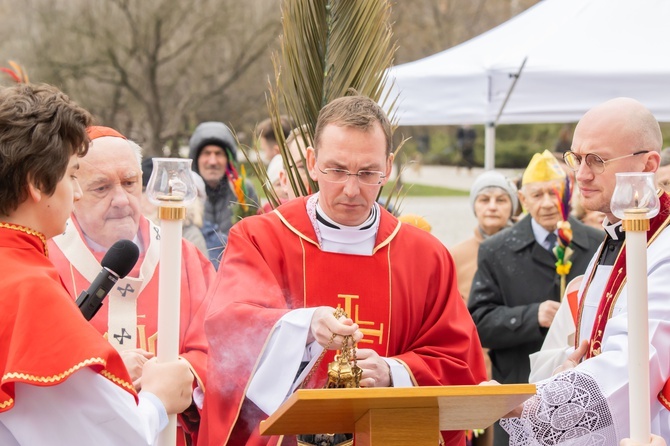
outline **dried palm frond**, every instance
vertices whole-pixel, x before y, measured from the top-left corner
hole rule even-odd
[[[313,138],[318,115],[322,107],[334,99],[344,96],[351,89],[376,101],[385,108],[393,123],[395,99],[387,106],[388,96],[383,97],[386,90],[386,71],[392,64],[396,48],[390,23],[391,3],[387,0],[282,0],[282,19],[283,33],[280,39],[280,50],[273,55],[275,82],[271,83],[267,102],[275,133],[289,181],[294,192],[298,196],[318,190],[318,185],[310,181],[308,185],[303,184],[286,145],[286,141],[281,130],[280,115],[288,115],[300,130],[306,148]],[[274,206],[280,203],[275,194],[271,193],[267,197]],[[257,174],[263,174],[264,168],[255,169]],[[261,182],[265,183],[268,179],[261,177]]]

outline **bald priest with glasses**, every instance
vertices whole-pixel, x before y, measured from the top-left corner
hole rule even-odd
[[[258,423],[276,410],[297,386],[324,387],[328,363],[348,335],[357,343],[357,364],[362,370],[361,387],[394,387],[479,384],[486,378],[481,348],[475,327],[458,292],[453,261],[444,246],[428,232],[400,222],[375,202],[381,187],[387,182],[393,161],[390,123],[383,110],[373,101],[364,96],[347,96],[333,101],[320,110],[312,147],[307,148],[306,163],[310,177],[318,183],[319,193],[290,200],[271,213],[245,219],[232,228],[215,284],[209,291],[216,302],[210,308],[205,327],[210,347],[209,384],[200,433],[204,444],[260,445],[277,443],[278,437],[259,437]],[[442,432],[446,445],[463,444],[463,432]],[[348,316],[335,317],[336,308],[343,309]],[[282,444],[295,444],[295,438],[285,438]]]
[[[551,378],[538,382],[538,394],[510,415],[518,416],[500,422],[510,434],[510,445],[547,444],[592,444],[617,445],[624,438],[630,436],[628,358],[629,349],[625,233],[622,229],[622,222],[612,212],[610,205],[618,172],[655,172],[659,166],[663,139],[659,125],[652,113],[640,103],[630,98],[617,98],[596,106],[586,113],[576,126],[571,150],[563,158],[573,171],[581,194],[581,202],[586,209],[600,211],[606,214],[603,226],[607,235],[586,271],[579,292],[579,317],[576,325],[575,348],[565,348],[570,356]],[[670,196],[659,189],[660,213],[649,221],[647,258],[649,350],[651,433],[670,440],[670,287]]]

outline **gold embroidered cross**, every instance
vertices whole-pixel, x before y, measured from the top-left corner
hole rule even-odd
[[[355,311],[352,312],[352,300],[361,298],[358,295],[338,294],[338,298],[344,299],[344,309],[347,314],[351,315],[355,323],[359,325],[361,332],[366,336],[377,337],[380,345],[383,345],[383,334],[384,324],[380,322],[379,329],[371,328],[364,328],[364,326],[374,326],[376,322],[370,321],[364,321],[359,318],[359,305],[355,305]],[[358,342],[364,343],[373,343],[373,340],[364,338]]]

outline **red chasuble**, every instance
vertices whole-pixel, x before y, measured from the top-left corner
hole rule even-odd
[[[95,330],[83,317],[63,286],[55,268],[46,256],[46,248],[43,236],[27,228],[0,223],[0,264],[3,270],[3,279],[0,286],[0,369],[2,376],[0,383],[0,412],[10,410],[15,402],[15,383],[24,383],[39,386],[51,386],[60,384],[82,368],[89,367],[121,388],[137,397],[125,367],[119,355]]]
[[[254,368],[275,323],[290,309],[325,305],[344,308],[366,336],[357,348],[373,348],[380,356],[391,357],[404,364],[417,386],[478,384],[486,379],[483,358],[475,327],[457,289],[453,261],[444,246],[427,232],[402,223],[383,210],[372,257],[322,252],[305,207],[307,198],[298,198],[281,206],[273,213],[244,219],[232,228],[217,279],[210,290],[212,301],[205,328],[210,346],[208,377],[209,386],[201,426],[201,439],[207,445],[254,445],[277,444],[278,437],[260,437],[257,424],[267,416],[244,396]],[[463,432],[444,432],[445,444],[463,444]],[[280,444],[294,444],[293,438],[284,438]],[[325,358],[320,367],[325,369],[328,362]]]
[[[100,334],[104,334],[112,344],[121,350],[121,344],[131,342],[130,348],[141,348],[155,354],[158,340],[157,327],[158,303],[158,246],[160,238],[158,228],[142,216],[139,229],[145,248],[132,271],[127,275],[127,280],[121,279],[106,299],[103,306],[90,322]],[[204,299],[209,285],[214,279],[214,269],[210,261],[201,254],[194,245],[182,240],[182,254],[180,306],[180,339],[179,355],[187,360],[200,388],[205,392],[205,383],[207,356],[207,345],[203,327],[207,303]],[[90,261],[81,256],[83,250],[88,250],[77,222],[74,217],[58,245],[50,240],[48,244],[50,257],[62,279],[72,299],[76,299],[79,293],[89,287],[90,283],[79,268],[93,268],[95,274],[101,270],[100,262],[105,254],[100,252],[91,253]],[[136,315],[137,327],[134,340],[124,331],[108,334],[108,317],[111,295],[120,291],[124,298],[136,299]],[[197,436],[197,414],[193,408],[181,418],[181,427],[196,440]],[[178,434],[179,444],[186,444],[181,429]]]
[[[199,380],[205,376],[207,352],[206,340],[203,329],[205,311],[207,303],[204,298],[209,285],[214,279],[214,270],[211,264],[192,244],[182,241],[182,274],[180,299],[180,355],[188,361]],[[148,275],[140,272],[144,265],[146,253],[142,253],[128,277],[143,277],[142,283],[134,288],[128,287],[121,291],[129,295],[136,294],[138,323],[135,347],[156,353],[157,334],[158,284],[158,262],[153,266]],[[49,256],[56,267],[72,299],[76,299],[78,294],[89,287],[90,283],[82,274],[69,256],[54,243],[49,242]],[[90,322],[99,332],[111,338],[109,342],[124,342],[125,336],[115,333],[111,335],[107,332],[108,322],[107,318],[109,305],[106,301]],[[143,217],[139,222],[142,239],[148,245],[159,241],[157,233],[152,234],[149,221]],[[68,227],[68,231],[77,230],[83,247],[85,247],[78,222],[73,218],[73,228]],[[102,268],[99,263],[105,254],[94,251],[93,255],[98,263],[94,267],[96,272]]]

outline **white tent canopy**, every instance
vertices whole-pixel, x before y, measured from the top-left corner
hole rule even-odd
[[[670,0],[543,0],[523,13],[493,29],[456,47],[426,58],[391,68],[389,81],[394,82],[392,96],[399,94],[397,113],[399,125],[487,124],[491,130],[495,124],[558,122],[575,122],[591,107],[614,97],[625,96],[637,99],[650,109],[660,121],[670,121]],[[487,149],[487,167],[492,167],[492,150]],[[523,67],[513,89],[514,79]]]

